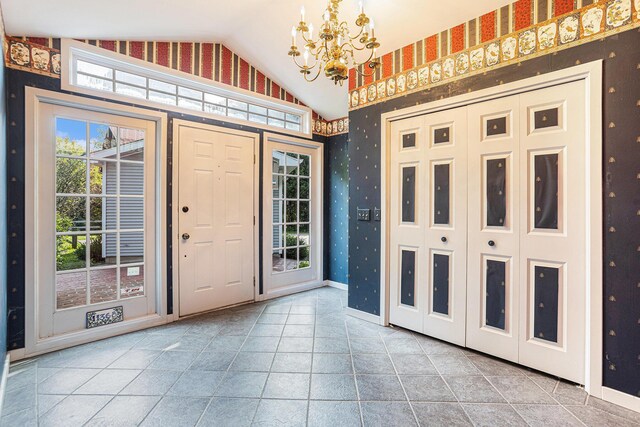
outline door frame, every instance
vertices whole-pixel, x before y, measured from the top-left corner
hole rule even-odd
[[[263,232],[262,252],[263,256],[262,265],[262,273],[263,293],[259,295],[259,290],[256,286],[256,301],[261,301],[325,286],[323,269],[324,261],[324,153],[324,144],[311,140],[302,139],[283,135],[264,132],[263,137],[263,145],[262,174],[263,198],[262,203],[263,213],[261,221]],[[315,149],[320,166],[318,173],[319,187],[317,196],[318,202],[312,210],[317,217],[318,236],[311,248],[318,255],[316,259],[316,266],[317,278],[310,281],[288,286],[269,293],[270,276],[268,259],[271,255],[273,245],[271,240],[263,237],[267,234],[268,227],[271,227],[272,216],[264,213],[272,211],[271,198],[266,196],[267,182],[270,188],[272,173],[272,157],[268,154],[272,142]]]
[[[389,325],[389,282],[390,200],[390,176],[391,122],[412,117],[454,108],[576,81],[583,81],[586,95],[585,112],[587,119],[586,135],[590,143],[586,153],[586,161],[590,167],[585,170],[587,217],[585,259],[587,266],[587,282],[589,287],[585,296],[586,304],[585,371],[585,389],[589,394],[605,399],[611,395],[602,384],[603,312],[602,308],[603,296],[603,244],[602,157],[603,153],[602,138],[602,92],[603,60],[597,60],[592,62],[553,72],[465,94],[381,114],[381,174],[382,178],[381,193],[382,206],[380,279],[381,283],[380,304],[380,325]]]
[[[163,208],[166,204],[166,155],[167,115],[161,112],[35,88],[25,87],[25,264],[25,347],[11,352],[11,359],[16,360],[102,339],[117,335],[167,323],[171,319],[167,314],[166,270],[167,261],[165,248],[167,244],[166,227],[167,221],[166,212]],[[37,208],[35,202],[37,183],[36,153],[39,119],[38,114],[41,103],[145,120],[155,122],[156,130],[156,148],[155,155],[157,163],[156,174],[156,225],[155,229],[156,313],[138,318],[93,329],[86,329],[39,340],[36,275],[38,269],[36,251]]]
[[[180,310],[179,247],[181,236],[179,227],[180,209],[178,201],[179,193],[179,136],[180,127],[187,127],[247,137],[253,139],[253,152],[254,156],[253,165],[253,207],[254,225],[253,236],[254,258],[253,268],[254,282],[254,301],[257,301],[259,269],[259,229],[258,225],[259,209],[259,163],[260,137],[259,133],[243,131],[225,127],[179,119],[173,119],[171,148],[172,152],[172,199],[171,210],[172,214],[171,229],[171,250],[173,263],[172,274],[173,285],[172,289],[173,305],[173,320],[180,320]]]

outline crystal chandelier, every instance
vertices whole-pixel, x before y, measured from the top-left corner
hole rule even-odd
[[[371,76],[380,65],[380,61],[376,53],[377,49],[380,45],[375,37],[374,22],[365,14],[362,2],[360,1],[359,14],[355,23],[359,30],[356,35],[352,35],[346,21],[339,21],[339,7],[342,0],[329,0],[324,16],[324,21],[320,28],[318,39],[314,41],[314,31],[313,24],[306,24],[304,6],[301,11],[301,22],[292,28],[292,45],[288,54],[299,68],[306,81],[315,81],[323,69],[326,77],[341,85],[348,79],[348,70],[350,66],[354,67],[358,73],[364,76]],[[356,61],[356,54],[362,51],[368,53],[368,59],[362,62]],[[298,33],[302,38],[304,45],[304,52],[302,55],[297,46]],[[371,73],[361,72],[358,67],[367,63]],[[299,56],[303,57],[304,64],[299,63]]]

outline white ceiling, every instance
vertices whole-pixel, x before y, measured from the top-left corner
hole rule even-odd
[[[213,41],[222,43],[259,69],[327,119],[334,119],[347,115],[348,97],[346,87],[335,87],[333,83],[322,76],[314,83],[306,83],[287,55],[292,24],[299,22],[300,5],[305,5],[308,20],[318,29],[326,0],[122,0],[0,0],[7,34],[18,35],[96,39],[179,41]],[[395,50],[425,37],[467,21],[511,2],[507,0],[365,0],[365,10],[375,21],[376,35],[381,43],[380,55]],[[356,19],[358,0],[344,0],[341,7],[342,15],[351,23]]]

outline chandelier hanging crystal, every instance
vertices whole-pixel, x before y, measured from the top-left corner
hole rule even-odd
[[[371,76],[381,64],[376,52],[380,45],[375,37],[374,22],[365,14],[362,2],[360,2],[359,14],[355,23],[359,30],[356,35],[352,35],[346,21],[339,21],[339,6],[342,0],[329,0],[326,11],[323,16],[324,21],[320,28],[318,40],[314,40],[314,31],[313,24],[306,24],[304,6],[301,11],[301,22],[292,28],[292,45],[288,54],[299,68],[306,81],[315,81],[323,69],[326,76],[337,84],[343,85],[344,81],[348,79],[348,71],[350,67],[354,67],[358,73],[364,76]],[[356,55],[360,52],[368,52],[368,58],[362,62],[356,61]],[[297,46],[298,33],[304,41],[304,53],[301,53]],[[366,63],[371,73],[361,72],[359,68]],[[304,64],[299,63],[299,56],[303,57]]]

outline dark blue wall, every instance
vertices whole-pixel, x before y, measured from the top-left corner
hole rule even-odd
[[[7,251],[6,202],[7,198],[6,189],[7,176],[6,153],[6,101],[7,103],[5,88],[5,68],[4,61],[0,61],[0,101],[0,137],[0,237],[0,273],[0,378],[2,377],[6,352],[7,316],[6,296],[7,294]]]
[[[640,397],[640,31],[635,29],[626,32],[559,52],[529,60],[431,89],[397,98],[351,112],[349,154],[350,185],[349,306],[373,314],[379,314],[380,306],[380,234],[379,222],[356,222],[356,207],[372,208],[380,206],[380,121],[382,113],[486,88],[562,69],[595,60],[604,60],[603,100],[604,176],[604,260],[604,353],[603,357],[604,385]]]
[[[325,229],[326,235],[325,240],[327,249],[325,256],[328,263],[327,279],[339,283],[348,284],[348,241],[349,176],[348,149],[348,134],[332,136],[328,138],[325,162],[326,166],[325,191],[325,208],[326,216]]]
[[[25,213],[24,209],[25,195],[25,87],[34,87],[63,93],[60,87],[60,80],[31,73],[10,69],[6,69],[7,91],[7,121],[9,125],[6,133],[8,143],[6,149],[2,148],[2,155],[6,154],[8,158],[7,173],[1,175],[8,178],[6,186],[0,182],[0,197],[6,188],[8,206],[0,211],[7,216],[7,221],[0,221],[0,228],[6,224],[9,247],[6,262],[1,262],[0,275],[6,265],[8,281],[12,285],[8,291],[1,291],[0,303],[7,295],[8,309],[8,321],[6,328],[2,325],[1,332],[7,331],[7,349],[12,350],[24,347],[25,333]],[[172,204],[171,181],[173,163],[172,154],[173,137],[172,132],[172,122],[175,118],[252,132],[260,134],[260,156],[259,165],[262,170],[263,140],[263,130],[247,126],[231,124],[221,121],[171,112],[167,112],[169,121],[168,127],[167,174],[169,181],[167,187],[167,221],[170,226],[172,219]],[[172,248],[170,243],[167,248],[167,292],[169,313],[173,312],[172,289]],[[325,239],[323,248],[325,259],[323,278],[326,280],[330,265],[328,254],[328,239]],[[313,140],[326,144],[327,137],[314,135]],[[260,236],[259,247],[262,247],[262,225],[260,221]],[[259,273],[259,285],[262,290],[262,269]],[[330,175],[325,161],[325,177]],[[259,203],[260,215],[262,217],[262,202]],[[262,266],[262,251],[260,251],[260,266]],[[329,149],[325,144],[325,158]],[[262,184],[260,190],[260,200],[262,200]],[[323,217],[327,220],[327,209]],[[153,109],[157,111],[165,111],[160,109]],[[167,233],[172,233],[169,227]],[[101,100],[112,102],[106,99]]]

